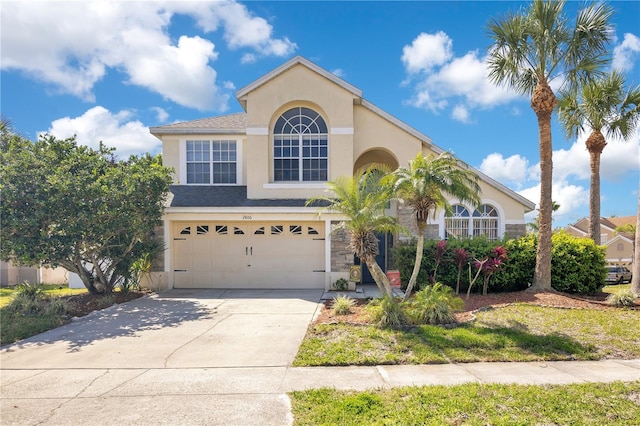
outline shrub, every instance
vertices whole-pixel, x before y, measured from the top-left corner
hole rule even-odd
[[[344,278],[339,278],[334,284],[335,289],[339,291],[346,291],[348,288],[348,281]]]
[[[340,296],[333,298],[332,305],[332,309],[335,315],[346,315],[351,313],[351,308],[355,305],[356,301],[348,296],[340,295]]]
[[[630,290],[620,291],[612,294],[607,297],[606,301],[608,305],[619,307],[627,307],[634,306],[636,297],[634,293]]]
[[[409,324],[409,322],[403,310],[403,305],[393,298],[385,297],[382,299],[373,301],[368,306],[373,322],[377,324],[380,327],[384,328],[399,329],[403,328]]]
[[[408,312],[411,319],[415,324],[446,324],[455,322],[454,310],[459,310],[463,308],[464,304],[462,300],[456,296],[451,288],[438,282],[431,286],[427,286],[423,289],[417,292],[409,302]]]
[[[598,292],[604,285],[606,274],[605,247],[597,246],[591,239],[574,237],[561,230],[553,234],[552,239],[552,260],[551,267],[552,287],[558,291],[571,293],[590,294]]]

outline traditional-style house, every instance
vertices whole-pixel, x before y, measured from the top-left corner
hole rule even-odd
[[[418,153],[438,155],[443,152],[430,138],[364,99],[361,90],[304,58],[296,57],[236,92],[244,112],[155,127],[149,131],[163,142],[163,164],[175,169],[175,179],[164,215],[164,236],[166,247],[162,271],[151,275],[152,288],[310,288],[329,289],[338,278],[347,278],[354,260],[344,235],[330,233],[332,224],[340,218],[333,214],[318,214],[318,208],[304,206],[309,197],[325,194],[326,183],[342,175],[350,175],[373,164],[382,163],[394,169],[409,162]],[[525,234],[524,214],[535,208],[533,203],[496,181],[476,170],[481,179],[482,203],[478,209],[450,200],[455,207],[453,216],[445,217],[443,212],[429,226],[426,236],[436,238],[485,236],[492,239]],[[401,223],[416,231],[409,211],[394,201],[387,214],[397,215]],[[380,263],[383,269],[388,267],[387,248],[393,244],[392,237],[382,239]]]
[[[634,235],[630,232],[617,232],[616,228],[626,225],[636,225],[636,216],[626,216],[624,217],[612,217],[600,219],[600,228],[601,244],[606,247],[606,259],[607,263],[612,264],[628,265],[632,264],[634,245]],[[566,227],[566,232],[577,237],[588,237],[589,223],[589,218],[585,217]]]

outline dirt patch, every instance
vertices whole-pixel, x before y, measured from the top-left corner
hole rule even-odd
[[[134,300],[150,293],[150,291],[145,289],[125,292],[114,292],[109,295],[97,295],[86,293],[61,297],[69,306],[68,315],[75,317],[82,317],[94,311],[104,309],[115,304],[119,304]]]
[[[520,292],[498,293],[485,295],[471,294],[467,300],[465,295],[460,295],[465,304],[463,311],[455,313],[456,319],[459,323],[470,321],[473,317],[472,312],[482,308],[502,306],[515,303],[525,303],[535,305],[564,308],[575,308],[604,310],[609,309],[619,309],[606,305],[606,298],[610,295],[604,292],[594,295],[575,295],[557,292],[534,292],[526,290]],[[340,323],[363,324],[369,323],[370,319],[366,311],[367,300],[358,300],[356,304],[352,309],[352,313],[348,315],[334,315],[331,309],[331,300],[325,302],[323,307],[315,322],[319,324],[326,323]],[[640,309],[640,301],[636,299],[635,309]]]

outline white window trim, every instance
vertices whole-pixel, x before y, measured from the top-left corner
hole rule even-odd
[[[188,139],[189,140],[198,140],[207,141],[211,144],[212,141],[234,141],[236,144],[236,183],[215,183],[191,184],[187,183],[187,177],[186,146],[187,139],[181,139],[179,142],[179,160],[180,168],[179,179],[180,185],[199,186],[242,186],[243,182],[242,178],[243,174],[243,167],[242,169],[243,161],[242,140],[235,138],[204,138],[200,139]]]
[[[496,211],[498,215],[497,218],[498,222],[497,237],[499,239],[503,239],[506,229],[505,213],[501,205],[497,201],[490,199],[482,199],[478,206],[487,204],[493,207]],[[473,212],[477,209],[465,203],[462,203],[458,200],[448,200],[451,205],[459,204],[465,207],[469,211],[470,215],[469,220],[470,218],[469,231],[470,237],[473,237],[474,228],[473,227]],[[445,212],[441,210],[438,217],[439,233],[441,238],[446,238],[446,219]]]

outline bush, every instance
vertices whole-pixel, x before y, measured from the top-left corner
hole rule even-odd
[[[346,315],[351,313],[351,308],[355,305],[356,301],[348,296],[340,295],[340,296],[333,298],[332,305],[332,309],[335,315]]]
[[[490,256],[496,246],[503,245],[508,253],[508,259],[497,272],[493,274],[489,283],[488,292],[520,291],[528,288],[533,281],[536,260],[537,240],[536,235],[528,235],[517,239],[502,241],[491,241],[481,238],[449,241],[444,259],[438,267],[437,280],[447,286],[455,288],[458,269],[453,260],[455,248],[462,248],[471,254],[470,261]],[[552,239],[552,287],[558,291],[571,293],[594,294],[602,288],[606,276],[604,248],[595,245],[591,239],[574,237],[564,232],[554,232]],[[394,268],[400,271],[402,282],[407,283],[412,271],[415,258],[415,241],[398,244],[392,251]],[[429,284],[435,265],[434,255],[438,240],[425,241],[424,255],[418,278],[419,283]],[[463,268],[460,288],[461,292],[466,291],[469,285],[468,274],[469,266]],[[471,266],[472,276],[476,271],[475,267]]]
[[[382,299],[375,299],[368,305],[368,309],[372,317],[373,322],[382,328],[401,329],[407,326],[409,322],[403,310],[402,304],[393,298],[385,297]]]
[[[447,324],[455,322],[454,310],[461,310],[464,305],[463,300],[456,296],[451,288],[438,282],[431,286],[427,286],[423,289],[417,292],[409,302],[408,312],[412,321],[417,324]]]
[[[552,258],[551,271],[552,287],[558,291],[572,293],[593,294],[599,291],[604,285],[606,277],[605,260],[605,247],[597,246],[591,239],[574,237],[563,231],[552,234]]]
[[[606,301],[608,305],[619,307],[627,307],[634,306],[636,297],[630,289],[625,291],[620,291],[612,294],[607,297]]]

